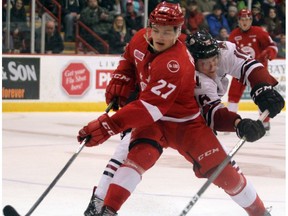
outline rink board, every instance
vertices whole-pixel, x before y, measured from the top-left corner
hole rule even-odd
[[[116,68],[120,59],[120,55],[95,55],[91,56],[87,55],[82,56],[80,55],[75,56],[71,55],[44,56],[40,55],[2,55],[2,112],[62,112],[81,111],[86,112],[93,111],[101,111],[105,110],[105,90],[111,78],[111,74]],[[277,79],[279,83],[276,88],[283,97],[286,98],[286,76],[285,71],[286,67],[285,60],[278,59],[269,62],[268,70]],[[249,87],[247,87],[241,99],[239,106],[239,110],[244,111],[253,111],[258,110],[251,99]],[[228,99],[227,94],[222,97],[222,102],[227,103]]]
[[[40,103],[22,103],[4,102],[6,103],[2,103],[2,112],[67,112],[65,111],[72,112],[100,112],[106,109],[107,106],[105,102],[98,102],[94,103],[90,102],[90,103],[86,102],[78,103],[44,103],[46,102]],[[257,110],[257,106],[252,102],[243,102],[239,103],[239,110],[244,111],[255,111]]]

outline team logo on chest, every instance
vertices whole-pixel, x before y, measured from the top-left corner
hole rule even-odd
[[[134,51],[134,57],[141,61],[143,61],[145,54],[140,51],[136,49]]]
[[[235,42],[236,41],[242,40],[242,36],[236,36],[235,38]]]
[[[172,60],[167,63],[167,67],[170,72],[175,73],[179,71],[180,67],[179,63],[175,60]]]

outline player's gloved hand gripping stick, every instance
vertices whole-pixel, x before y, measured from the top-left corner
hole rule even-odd
[[[182,211],[180,215],[181,216],[186,216],[191,209],[199,199],[200,197],[206,190],[210,185],[219,175],[231,160],[232,158],[238,151],[243,145],[246,141],[246,138],[244,137],[237,142],[237,143],[228,154],[226,158],[223,161],[216,169],[203,185],[193,197],[187,205]],[[260,120],[262,123],[269,114],[269,110],[265,110],[261,115],[258,120]]]
[[[25,215],[26,216],[30,216],[34,211],[37,207],[47,195],[50,191],[55,185],[58,181],[63,175],[75,159],[82,150],[89,139],[89,137],[86,137],[81,143],[78,149],[73,155],[70,159],[62,169],[59,173],[54,179],[48,187],[38,199],[30,209]],[[20,214],[10,205],[6,205],[3,210],[3,212],[4,216],[20,216]],[[114,101],[116,100],[113,100],[108,106],[105,111],[107,113],[115,106]]]

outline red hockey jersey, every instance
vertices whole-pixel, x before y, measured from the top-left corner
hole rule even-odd
[[[239,28],[234,29],[231,33],[228,40],[234,43],[243,51],[249,54],[254,58],[259,61],[265,66],[267,66],[267,58],[264,62],[260,57],[260,56],[263,51],[268,49],[270,53],[270,60],[275,58],[277,54],[278,50],[277,46],[269,35],[268,32],[264,31],[262,27],[256,26],[251,26],[249,30],[245,32],[244,32]]]
[[[149,125],[158,120],[177,122],[184,122],[196,118],[200,114],[198,105],[194,97],[195,77],[195,71],[193,59],[183,42],[177,40],[175,44],[166,51],[158,53],[154,53],[144,37],[147,30],[143,29],[137,32],[128,45],[121,59],[117,68],[113,73],[120,73],[137,80],[137,84],[140,86],[141,90],[139,95],[139,99],[130,103],[118,111],[111,117],[114,122],[124,130],[126,129]]]

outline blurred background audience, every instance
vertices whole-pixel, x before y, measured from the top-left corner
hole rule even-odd
[[[46,23],[45,34],[45,53],[69,53],[68,48],[72,47],[71,53],[77,53],[77,48],[80,44],[92,47],[99,53],[121,54],[133,35],[139,30],[147,25],[147,20],[144,20],[145,9],[144,0],[36,0],[36,27],[39,28]],[[216,38],[220,40],[227,40],[231,31],[237,27],[237,15],[239,10],[248,7],[248,0],[165,0],[170,2],[179,3],[185,15],[185,21],[182,27],[182,33],[189,34],[202,29],[206,29]],[[31,39],[30,31],[31,25],[31,1],[27,0],[10,0],[11,7],[8,8],[8,0],[2,0],[2,53],[30,53]],[[278,58],[284,58],[286,54],[285,46],[286,32],[286,0],[252,0],[251,10],[253,17],[253,25],[261,27],[266,30],[278,46],[279,51]],[[155,7],[162,0],[148,0],[148,16]],[[53,22],[40,23],[44,12],[53,17]],[[35,35],[36,52],[39,52],[39,42],[41,35]],[[7,22],[7,12],[9,9],[10,15],[10,22]],[[50,29],[54,24],[53,32],[49,33]],[[110,49],[104,49],[105,42]],[[83,23],[88,28],[84,28],[79,23]],[[53,47],[58,47],[60,50],[54,50]],[[6,23],[10,24],[8,29]],[[47,28],[47,24],[52,25]]]

